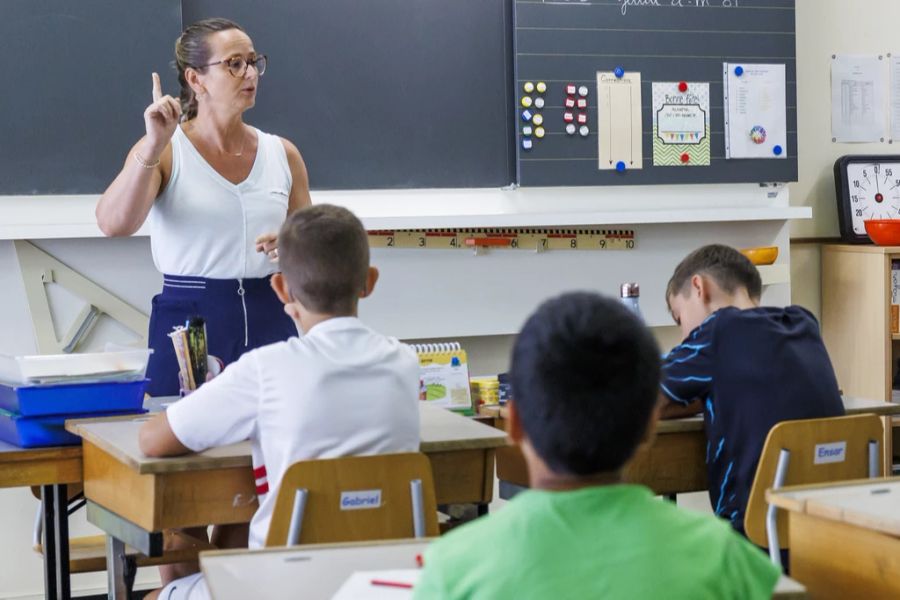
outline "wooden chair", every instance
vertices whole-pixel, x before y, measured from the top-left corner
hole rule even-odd
[[[422,453],[400,453],[358,457],[299,461],[287,470],[281,482],[266,542],[266,547],[316,543],[376,540],[432,536],[438,536],[437,510],[431,466],[428,458]]]
[[[883,439],[883,426],[880,418],[873,414],[818,419],[787,421],[775,425],[768,434],[754,478],[744,518],[745,531],[750,540],[759,546],[768,547],[771,561],[781,567],[780,550],[789,548],[787,515],[767,503],[765,499],[766,488],[777,489],[784,486],[834,482],[880,476],[882,472],[882,457],[879,440]]]

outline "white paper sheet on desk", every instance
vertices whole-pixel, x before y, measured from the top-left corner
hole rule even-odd
[[[832,61],[831,78],[831,98],[832,136],[836,142],[880,142],[885,137],[884,86],[882,69],[883,63],[877,56],[849,55],[836,55]]]
[[[723,73],[726,117],[725,124],[726,159],[754,158],[785,159],[788,154],[787,137],[785,64],[724,63]],[[744,71],[739,77],[735,72],[738,66]],[[776,146],[780,146],[781,154],[775,154]]]
[[[379,585],[373,585],[372,580],[378,580],[414,584],[418,581],[421,569],[395,569],[394,570],[360,571],[353,573],[335,594],[331,600],[390,600],[407,599],[412,597],[412,589]]]

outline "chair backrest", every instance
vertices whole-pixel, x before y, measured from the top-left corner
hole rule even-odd
[[[423,453],[398,453],[358,457],[301,461],[288,468],[281,482],[266,542],[267,547],[286,546],[297,490],[306,490],[299,544],[414,538],[413,509],[410,481],[420,480],[425,531],[426,536],[439,536],[433,476],[429,459]]]
[[[870,478],[870,442],[880,443],[883,439],[883,426],[880,418],[874,413],[842,417],[789,421],[776,424],[768,434],[754,478],[745,514],[744,525],[748,538],[759,546],[769,547],[766,529],[767,504],[764,496],[767,489],[772,488],[781,451],[786,449],[790,454],[788,464],[782,486],[823,483]],[[780,548],[789,548],[786,512],[778,510],[777,519],[777,539]],[[882,455],[879,444],[876,454],[877,476],[882,473]]]

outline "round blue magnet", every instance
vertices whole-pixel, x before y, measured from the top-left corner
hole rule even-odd
[[[451,359],[451,366],[456,367],[460,366],[461,364],[459,357],[455,356],[454,355]]]
[[[621,173],[626,171],[626,164],[624,161],[621,161],[617,162],[615,167],[617,171]]]
[[[616,67],[614,71],[614,74],[616,78],[621,78],[624,76],[625,72],[623,68],[621,67]]]
[[[744,71],[743,67],[741,66],[736,66],[734,70],[735,75],[739,77],[743,75]]]
[[[783,147],[779,145],[775,145],[773,148],[773,152],[775,156],[780,156],[783,152]]]

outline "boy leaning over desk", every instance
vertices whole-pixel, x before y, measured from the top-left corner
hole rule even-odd
[[[652,438],[659,409],[659,350],[651,334],[626,307],[614,300],[587,293],[573,293],[546,302],[527,320],[514,345],[510,375],[516,396],[509,409],[509,436],[523,449],[532,488],[521,493],[499,511],[453,531],[431,545],[425,555],[425,568],[414,590],[415,599],[518,599],[587,598],[751,600],[770,597],[781,572],[766,556],[719,519],[681,510],[643,486],[623,484],[620,475],[640,444]]]
[[[841,416],[845,411],[833,368],[813,315],[801,306],[760,307],[762,282],[757,268],[736,249],[722,245],[707,245],[691,253],[677,267],[667,286],[667,302],[674,320],[680,327],[685,340],[664,358],[661,391],[667,403],[663,418],[703,413],[707,443],[707,464],[710,500],[716,515],[728,520],[737,531],[744,533],[744,514],[764,442],[771,428],[781,421]]]
[[[418,451],[420,441],[418,407],[418,358],[410,347],[370,330],[357,317],[358,300],[371,294],[379,272],[369,265],[368,236],[360,221],[346,209],[328,205],[317,205],[294,212],[286,221],[278,237],[280,273],[273,276],[272,284],[286,311],[305,335],[253,350],[228,367],[223,373],[142,426],[139,445],[147,456],[175,456],[250,439],[259,506],[250,523],[249,548],[260,548],[264,544],[282,476],[290,465],[300,460],[384,453]],[[210,597],[200,572],[169,583],[159,594],[168,600]],[[261,582],[261,597],[265,597],[265,582]]]

